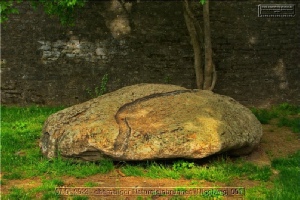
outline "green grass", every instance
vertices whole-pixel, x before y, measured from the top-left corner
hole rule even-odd
[[[26,190],[16,187],[12,187],[9,194],[1,196],[4,199],[36,199],[36,195],[41,194],[41,199],[60,199],[60,197],[53,188],[64,185],[62,176],[68,175],[78,178],[84,178],[96,174],[105,174],[116,168],[111,160],[104,160],[100,162],[75,162],[71,160],[65,160],[61,158],[57,158],[50,160],[43,157],[38,146],[38,140],[40,137],[43,124],[47,117],[51,114],[63,109],[63,107],[58,108],[40,107],[35,106],[22,108],[18,107],[10,107],[2,106],[1,109],[1,169],[2,175],[1,185],[5,184],[11,180],[39,177],[42,181],[42,185],[30,190]],[[236,178],[260,181],[261,185],[251,188],[246,191],[246,199],[297,199],[300,194],[300,190],[295,186],[299,185],[300,170],[299,166],[300,160],[300,151],[295,154],[287,158],[277,159],[272,161],[272,166],[259,167],[250,163],[241,160],[232,162],[224,158],[216,161],[212,161],[207,165],[198,164],[187,160],[179,160],[171,162],[156,162],[152,161],[144,162],[138,162],[138,164],[126,163],[119,168],[127,176],[147,177],[152,178],[188,179],[195,184],[202,180],[227,183]],[[278,126],[285,126],[290,127],[295,132],[299,132],[300,127],[300,108],[285,103],[267,110],[251,109],[261,122],[269,123],[270,120],[276,118]],[[280,172],[278,177],[274,180],[274,188],[271,190],[266,188],[266,184],[271,182],[272,169],[276,169]],[[87,182],[82,186],[91,187],[98,186],[98,184],[93,182]],[[74,196],[73,199],[88,199],[88,197],[82,196]],[[190,199],[201,199],[205,197],[192,197]],[[179,199],[182,197],[173,197]]]
[[[55,179],[46,179],[42,180],[42,185],[32,190],[33,193],[42,193],[42,199],[60,199],[60,195],[55,192],[55,188],[58,187],[63,186],[64,184],[63,180],[62,180],[58,178],[53,178]]]
[[[2,152],[1,163],[2,164],[1,168],[5,173],[3,178],[8,179],[20,179],[33,177],[42,175],[46,173],[46,174],[58,176],[67,175],[74,176],[78,178],[82,178],[88,176],[99,173],[106,173],[113,169],[113,162],[109,160],[104,160],[99,163],[80,163],[72,162],[72,160],[64,160],[60,158],[56,158],[52,160],[49,160],[43,157],[39,149],[37,144],[40,137],[43,124],[47,117],[51,114],[63,108],[48,108],[38,107],[20,108],[14,107],[10,108],[6,107],[1,107],[2,114],[1,121],[1,148]]]
[[[16,187],[12,187],[10,190],[10,193],[8,195],[2,196],[3,200],[18,199],[26,200],[30,200],[33,199],[33,195],[30,193],[21,188]]]
[[[290,127],[294,133],[300,133],[300,117],[294,118],[292,118],[280,117],[278,121],[278,126],[280,127],[287,126],[285,127]]]
[[[137,165],[133,165],[129,164],[122,167],[121,169],[124,174],[128,176],[136,176],[154,178],[165,178],[178,179],[183,178],[188,179],[205,180],[213,182],[221,182],[228,183],[232,178],[241,177],[245,177],[250,180],[267,181],[269,180],[271,175],[272,175],[271,168],[267,166],[261,167],[256,166],[248,162],[241,161],[238,163],[231,163],[224,160],[226,159],[222,159],[222,160],[211,162],[208,167],[198,166],[191,162],[180,160],[173,163],[173,165],[167,164],[162,164],[155,162],[149,162],[142,164]]]
[[[87,187],[94,187],[98,186],[98,183],[92,182],[88,182],[84,183],[84,186]]]
[[[300,133],[300,106],[297,106],[291,105],[287,103],[284,103],[273,107],[269,109],[261,109],[253,108],[251,109],[253,113],[262,124],[269,124],[271,119],[277,119],[277,125],[280,127],[284,126],[289,127],[290,127],[293,132],[296,133]]]
[[[300,151],[299,151],[287,158],[274,159],[272,162],[272,168],[280,171],[279,175],[274,181],[274,187],[270,190],[266,189],[265,183],[263,183],[259,186],[254,187],[246,191],[246,199],[253,200],[259,199],[263,200],[267,199],[278,200],[283,200],[287,199],[292,200],[298,200],[300,195],[300,191],[299,187],[300,183]]]
[[[52,114],[64,108],[30,107],[25,108],[15,107],[9,107],[1,106],[1,147],[1,170],[4,174],[2,178],[7,180],[16,179],[22,179],[34,177],[41,177],[45,175],[55,177],[59,177],[65,175],[73,176],[78,178],[82,178],[99,173],[106,173],[110,171],[114,168],[112,160],[104,160],[98,163],[82,163],[74,162],[71,160],[64,160],[60,158],[49,160],[42,155],[38,146],[38,140],[40,137],[43,124],[47,117]],[[55,182],[53,183],[44,182],[42,188],[38,188],[33,191],[37,192],[42,191],[44,194],[43,199],[59,199],[59,196],[54,192],[54,187],[62,184],[53,180]],[[19,188],[13,188],[9,195],[4,198],[10,199],[33,199],[32,192],[27,192]]]
[[[267,195],[269,192],[270,194],[272,190],[270,190],[266,188],[266,184],[264,183],[259,184],[261,185],[255,186],[253,187],[247,190],[246,189],[246,194],[245,196],[247,200],[265,200],[267,199]],[[282,200],[284,200],[283,198]]]
[[[300,181],[300,152],[299,150],[296,154],[292,155],[287,158],[282,158],[273,160],[272,163],[272,167],[280,171],[279,177],[275,180],[275,187],[274,192],[272,192],[267,195],[269,200],[270,199],[278,200],[281,199],[299,199],[300,195],[300,187],[299,189]]]
[[[276,117],[278,117],[273,113],[271,112],[266,109],[261,109],[253,108],[251,109],[253,113],[256,117],[261,123],[262,124],[268,124],[270,120]]]

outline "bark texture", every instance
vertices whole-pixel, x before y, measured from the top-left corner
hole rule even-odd
[[[204,34],[201,28],[199,21],[196,18],[191,8],[190,9],[190,4],[188,0],[184,0],[183,6],[184,8],[184,16],[188,31],[191,38],[191,43],[193,47],[194,53],[194,64],[196,76],[196,80],[197,88],[207,90],[213,90],[217,79],[215,66],[212,59],[212,53],[211,36],[210,31],[209,8],[209,1],[207,0],[203,6],[203,12]],[[205,57],[204,63],[202,63],[201,57]],[[204,54],[201,50],[204,45]]]
[[[191,43],[193,47],[194,55],[194,65],[196,77],[196,84],[198,89],[202,89],[203,88],[204,74],[201,59],[201,42],[202,44],[201,37],[201,31],[202,33],[201,27],[191,10],[190,7],[188,0],[184,0],[184,16],[188,31],[190,35],[191,39]]]

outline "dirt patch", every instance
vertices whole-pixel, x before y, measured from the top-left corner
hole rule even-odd
[[[278,127],[275,125],[270,124],[266,125],[263,125],[263,136],[259,145],[251,154],[245,157],[246,160],[251,162],[260,166],[263,165],[270,165],[272,160],[276,158],[285,157],[296,152],[296,151],[300,150],[299,134],[292,133],[288,127]]]
[[[210,182],[202,180],[193,180],[181,179],[177,180],[171,179],[153,179],[141,177],[126,177],[120,170],[116,169],[113,171],[104,175],[99,174],[84,178],[79,179],[67,176],[63,177],[59,177],[64,181],[64,186],[69,187],[83,187],[86,182],[92,182],[97,184],[97,187],[184,187],[182,186],[209,187],[217,186],[224,187],[230,187],[239,186],[247,188],[258,186],[261,182],[247,180],[235,179],[226,185],[225,183],[214,182]],[[289,155],[294,153],[300,149],[299,134],[292,133],[289,128],[283,127],[277,127],[274,123],[266,125],[263,125],[263,136],[259,146],[249,155],[241,157],[259,166],[266,165],[270,165],[273,158],[286,157]],[[26,189],[36,188],[42,184],[41,178],[35,176],[35,178],[19,180],[4,180],[1,190],[2,195],[8,193],[10,188],[14,186]],[[165,197],[154,196],[152,199],[164,199]],[[274,176],[278,175],[278,171],[273,170]],[[271,182],[267,182],[267,187],[272,187]],[[96,196],[91,196],[90,199],[100,199]],[[105,199],[116,199],[116,197],[111,197]],[[124,199],[123,197],[118,199]]]

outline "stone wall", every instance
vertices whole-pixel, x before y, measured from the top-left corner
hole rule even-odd
[[[108,2],[89,2],[82,12],[77,14],[76,25],[72,27],[65,27],[61,25],[56,17],[50,17],[43,13],[40,7],[36,12],[26,3],[19,4],[20,10],[20,15],[11,15],[9,21],[2,25],[1,52],[1,103],[5,105],[29,105],[33,104],[52,105],[72,105],[82,102],[91,98],[87,91],[100,85],[102,77],[107,73],[109,78],[107,86],[109,91],[113,91],[124,86],[145,82],[150,83],[169,83],[191,88],[196,88],[193,64],[193,52],[183,15],[182,2],[151,1],[129,4],[130,16],[118,11],[118,6]],[[291,18],[257,18],[257,5],[267,1],[210,1],[210,12],[213,52],[213,58],[217,68],[218,78],[214,92],[230,96],[248,106],[266,106],[283,102],[288,102],[300,105],[300,4],[296,4],[296,16]],[[195,8],[201,21],[201,10],[196,1]],[[285,1],[275,3],[296,3]]]

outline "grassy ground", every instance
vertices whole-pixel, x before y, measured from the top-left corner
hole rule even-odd
[[[300,133],[300,106],[297,106],[291,105],[287,103],[284,103],[277,106],[275,106],[270,109],[260,109],[252,108],[251,110],[262,124],[267,124],[273,119],[278,119],[276,124],[280,127],[285,126],[290,127],[294,133]]]
[[[185,184],[178,188],[182,190],[189,186],[231,186],[236,183],[249,182],[246,194],[246,199],[271,199],[286,200],[299,199],[300,193],[299,187],[300,183],[300,149],[294,154],[280,158],[273,159],[270,165],[259,166],[240,158],[231,158],[224,155],[202,161],[180,160],[153,162],[114,162],[108,160],[92,163],[81,163],[63,160],[59,158],[48,160],[42,156],[38,147],[38,143],[44,121],[51,114],[63,108],[30,107],[22,108],[1,106],[1,185],[2,199],[61,199],[62,197],[55,192],[55,187],[62,186],[78,186],[79,181],[82,187],[108,186],[92,179],[97,175],[97,180],[103,178],[106,183],[108,175],[117,174],[122,177],[131,177],[131,182],[150,182],[154,180],[167,186],[173,182],[180,186],[180,181]],[[300,128],[300,107],[284,104],[268,109],[251,109],[263,125],[273,120],[278,127],[289,127],[299,138]],[[206,197],[216,197],[220,195],[216,192],[205,196],[193,197],[189,199],[207,199]],[[82,196],[74,196],[70,199],[92,199],[92,197]],[[128,186],[123,182],[118,183],[122,186]],[[177,196],[171,199],[183,199]],[[147,198],[153,199],[155,195]],[[141,196],[135,199],[143,199]],[[250,186],[255,183],[253,187]]]

